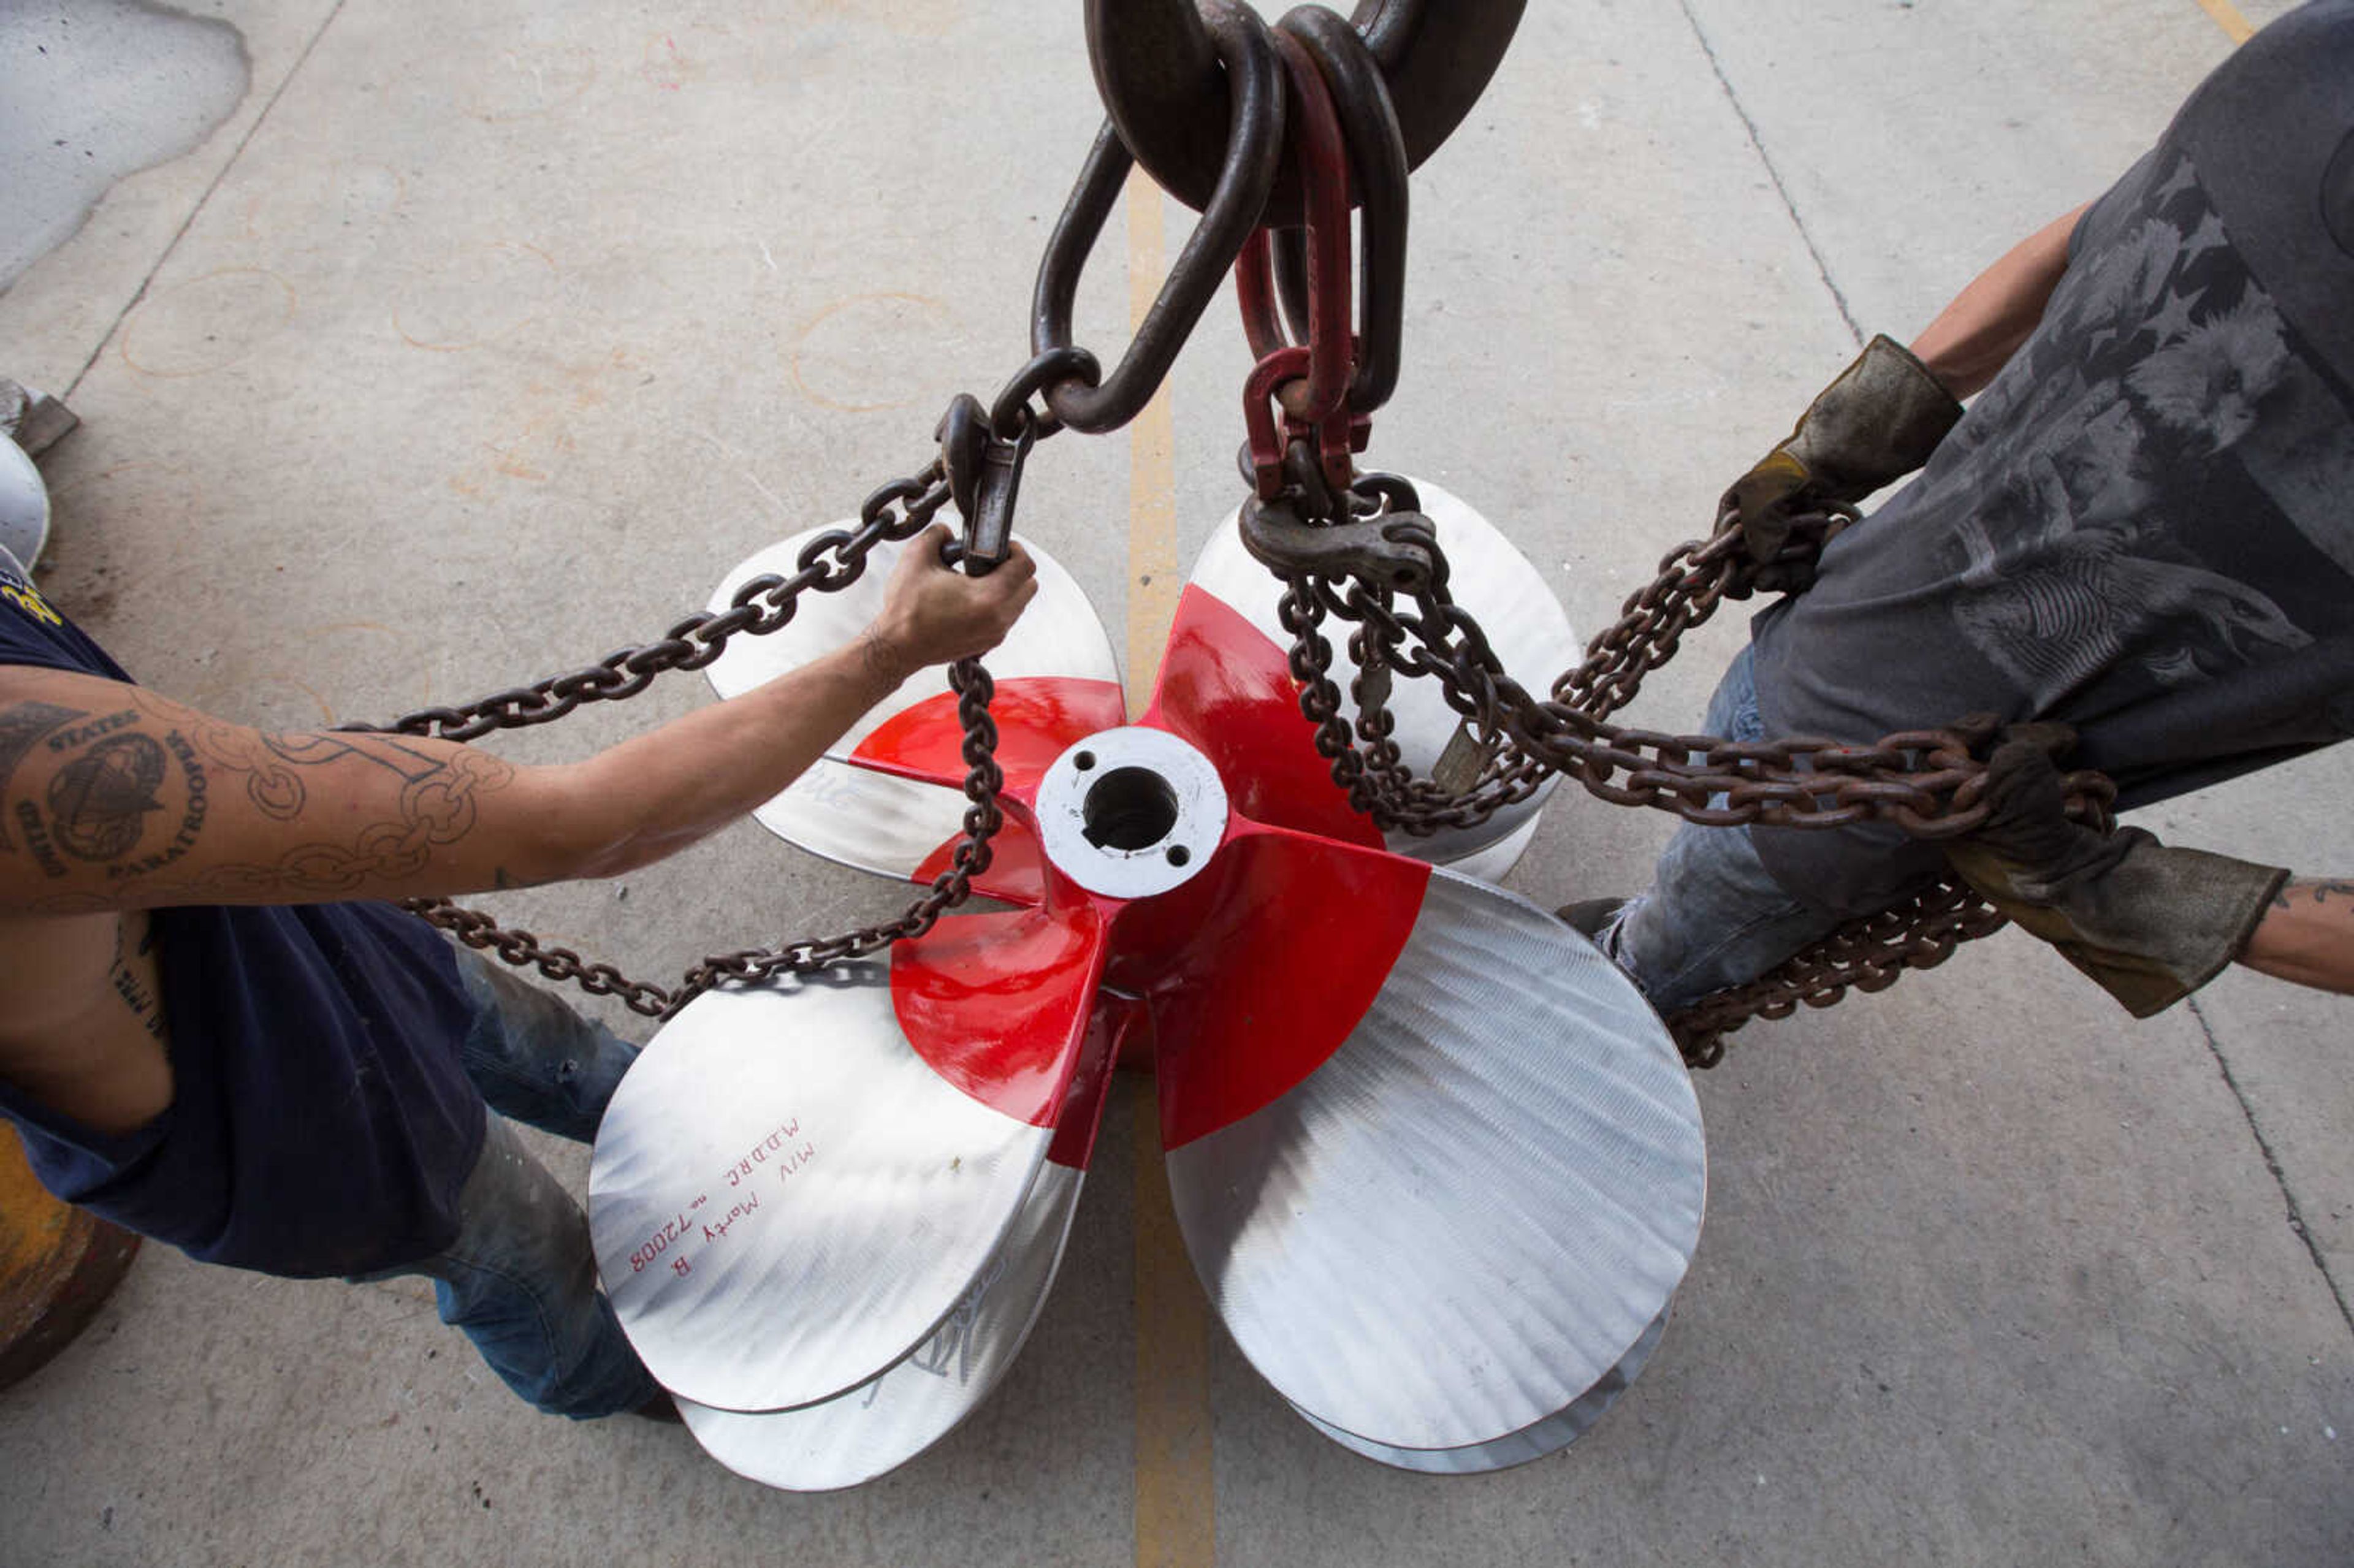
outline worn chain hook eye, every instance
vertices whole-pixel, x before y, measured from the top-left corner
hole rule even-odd
[[[1066,378],[1043,389],[1055,416],[1072,429],[1096,434],[1126,425],[1149,403],[1261,217],[1279,163],[1286,110],[1280,68],[1267,26],[1251,9],[1226,0],[1206,0],[1202,19],[1224,70],[1222,94],[1229,102],[1229,129],[1215,191],[1118,365],[1099,385],[1089,387]],[[1034,349],[1042,352],[1072,344],[1076,290],[1087,261],[1123,188],[1133,159],[1118,129],[1108,121],[1099,133],[1042,260],[1033,299],[1031,335]]]
[[[1041,350],[1012,377],[992,404],[989,415],[990,432],[1002,441],[1019,439],[1025,418],[1042,432],[1055,418],[1051,411],[1040,416],[1029,408],[1030,399],[1046,389],[1074,385],[1094,389],[1101,385],[1102,374],[1097,355],[1081,346],[1059,345]]]

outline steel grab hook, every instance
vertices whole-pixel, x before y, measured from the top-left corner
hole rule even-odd
[[[1087,0],[1086,21],[1090,58],[1100,95],[1123,143],[1162,188],[1199,211],[1216,186],[1227,138],[1229,113],[1224,72],[1194,0]],[[1389,85],[1411,169],[1424,162],[1459,124],[1481,94],[1513,37],[1527,0],[1361,0],[1351,21],[1366,37]],[[1298,224],[1303,208],[1297,176],[1288,169],[1279,177],[1262,220],[1271,228]]]

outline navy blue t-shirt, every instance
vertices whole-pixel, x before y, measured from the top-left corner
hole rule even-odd
[[[360,902],[268,907],[196,906],[152,912],[175,1098],[157,1120],[127,1136],[101,1135],[39,1105],[0,1080],[0,1113],[18,1126],[34,1171],[56,1196],[205,1261],[302,1277],[357,1274],[415,1261],[446,1247],[456,1234],[458,1194],[482,1146],[485,1107],[461,1066],[459,1049],[473,1013],[447,941],[421,922],[387,904]],[[5,554],[0,554],[0,665],[33,665],[128,680],[111,657],[46,603]]]

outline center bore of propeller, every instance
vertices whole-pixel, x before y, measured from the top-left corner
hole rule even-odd
[[[1200,872],[1224,841],[1229,808],[1224,783],[1207,757],[1182,737],[1150,726],[1133,726],[1096,733],[1068,748],[1049,767],[1040,782],[1036,809],[1041,842],[1047,859],[1057,870],[1093,893],[1126,899],[1150,897],[1183,884]]]
[[[1122,767],[1104,775],[1087,789],[1082,808],[1085,838],[1097,847],[1132,851],[1150,848],[1166,838],[1179,818],[1178,799],[1167,781],[1155,772],[1141,767]]]

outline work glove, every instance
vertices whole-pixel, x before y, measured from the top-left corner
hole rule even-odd
[[[1992,810],[1981,829],[1946,846],[1946,858],[1964,879],[2009,919],[2048,943],[2138,1018],[2147,1018],[2207,983],[2238,957],[2290,873],[2195,850],[2165,846],[2140,828],[2105,834],[2065,818],[2062,776],[2056,763],[2076,738],[2065,725],[2035,724],[2009,727],[1988,758],[1985,800]]]
[[[1962,407],[1919,359],[1884,334],[1875,336],[1857,358],[1810,405],[1788,437],[1734,484],[1721,503],[1720,516],[1737,521],[1754,573],[1743,573],[1728,593],[1743,599],[1755,588],[1796,593],[1812,583],[1812,560],[1776,562],[1799,518],[1857,503],[1891,482],[1920,468],[1962,416]]]

